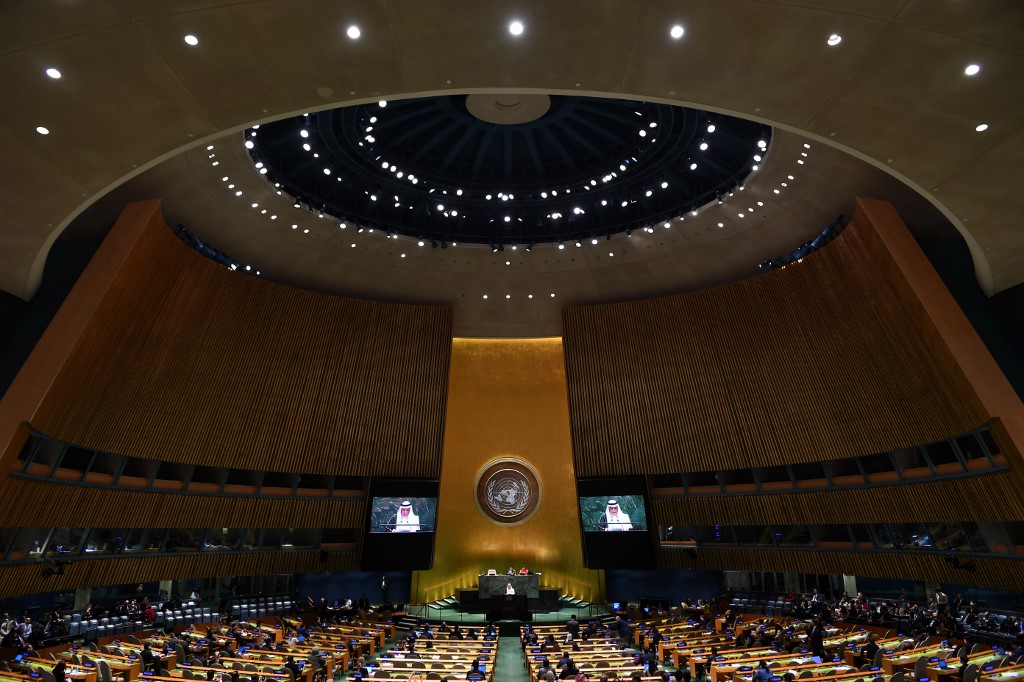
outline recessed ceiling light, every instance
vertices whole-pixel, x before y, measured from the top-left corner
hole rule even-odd
[[[385,100],[381,100],[378,102],[378,106],[381,108],[385,108],[387,105],[387,101]]]
[[[691,163],[690,168],[691,171],[697,169],[697,164],[695,163]]]
[[[710,133],[714,133],[717,127],[713,124],[709,124],[707,128],[707,132]]]
[[[48,68],[46,71],[46,75],[53,79],[57,79],[61,78],[62,74],[58,69],[54,68]]]
[[[253,149],[254,147],[254,142],[251,140],[247,140],[244,144],[244,146],[248,149]]]
[[[978,132],[982,132],[988,129],[988,125],[989,124],[983,123],[976,126],[975,130]]]
[[[969,76],[973,76],[979,73],[981,68],[979,64],[971,64],[966,67],[964,71],[965,75]]]
[[[509,32],[513,35],[517,36],[522,34],[524,30],[524,26],[522,22],[518,20],[514,20],[509,25]]]
[[[670,32],[670,36],[674,39],[680,39],[684,34],[685,30],[683,26],[680,25],[676,25],[671,28]]]
[[[830,46],[835,46],[839,44],[842,40],[842,38],[839,34],[833,33],[828,37],[827,44]]]
[[[352,25],[348,27],[346,32],[349,38],[354,40],[359,38],[361,34],[361,31],[359,27],[355,25]]]
[[[184,37],[184,41],[191,46],[196,46],[199,41],[195,35],[189,34]]]
[[[699,147],[702,151],[704,151],[708,149],[708,145],[706,142],[702,142]]]
[[[49,131],[46,127],[42,126],[39,126],[36,128],[36,132],[42,135],[48,135]]]

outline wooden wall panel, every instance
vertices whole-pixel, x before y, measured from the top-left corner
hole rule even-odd
[[[989,419],[973,391],[941,341],[908,299],[904,281],[890,281],[882,264],[887,253],[868,238],[863,226],[852,224],[833,243],[798,264],[717,289],[644,301],[565,308],[562,316],[576,472],[580,477],[711,470],[841,458],[941,440],[974,428]]]
[[[700,526],[714,525],[821,524],[981,521],[1014,521],[1024,518],[1024,500],[1018,492],[1024,488],[1024,475],[1016,469],[964,478],[865,488],[789,493],[688,497],[655,497],[652,501],[653,525]]]
[[[36,428],[57,438],[100,450],[199,464],[331,474],[430,477],[439,476],[453,313],[445,308],[355,300],[289,288],[219,266],[182,244],[161,221],[148,227],[123,263],[32,421]]]
[[[43,578],[41,572],[46,563],[20,564],[0,567],[0,595],[5,598],[27,594],[67,590],[83,587],[114,585],[231,575],[263,575],[268,574],[358,570],[358,557],[352,552],[293,551],[273,553],[249,552],[234,555],[186,554],[176,556],[146,557],[142,556],[74,561],[66,567],[64,574]]]
[[[0,481],[0,527],[30,526],[39,527],[133,527],[276,528],[361,528],[365,518],[365,498],[339,500],[213,496],[105,489],[73,484],[63,484],[6,477]]]
[[[956,568],[940,555],[913,555],[895,552],[803,551],[738,549],[734,550],[701,548],[695,551],[660,549],[657,558],[659,567],[673,569],[698,569],[850,575],[905,579],[950,584],[968,584],[1018,591],[1024,583],[1024,562],[1009,558],[971,557],[967,560],[974,566],[974,570]]]

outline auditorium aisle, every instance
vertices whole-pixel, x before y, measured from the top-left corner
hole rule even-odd
[[[525,660],[520,639],[516,637],[500,637],[494,673],[493,682],[529,682],[530,676],[525,666]]]

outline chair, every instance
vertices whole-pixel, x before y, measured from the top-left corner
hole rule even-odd
[[[915,679],[920,680],[928,677],[927,667],[928,665],[928,661],[926,657],[920,656],[916,662],[914,667]]]
[[[983,651],[989,648],[984,643],[978,642],[972,647],[970,653],[975,654]]]
[[[45,682],[56,682],[56,678],[50,670],[42,669],[38,671],[41,678]]]
[[[382,669],[376,669],[371,675],[372,678],[385,678],[389,677],[389,671]]]
[[[426,675],[426,679],[429,680],[441,680],[443,679],[441,675],[441,674],[435,672],[431,672]]]
[[[977,664],[970,664],[964,669],[963,682],[977,682],[978,678],[978,668]]]
[[[891,676],[889,682],[906,682],[905,677],[905,673],[902,671],[898,671]]]
[[[814,676],[813,672],[809,670],[804,670],[798,675],[798,679],[802,679],[809,678]]]
[[[880,668],[882,665],[882,661],[884,654],[884,650],[880,647],[874,656],[872,663],[873,666]]]
[[[130,643],[138,645],[141,645],[141,641],[136,637],[133,635],[128,635],[126,639]]]
[[[104,660],[98,661],[99,677],[100,682],[112,682],[112,676],[110,667],[108,663]]]

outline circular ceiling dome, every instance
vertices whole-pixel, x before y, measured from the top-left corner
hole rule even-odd
[[[313,113],[247,129],[245,144],[256,167],[282,192],[293,196],[295,207],[329,215],[366,227],[431,241],[443,247],[453,242],[485,243],[499,250],[507,244],[525,245],[611,235],[670,220],[717,199],[741,184],[758,166],[770,140],[771,128],[754,122],[698,110],[639,101],[577,97],[501,94],[447,96],[374,103]]]

